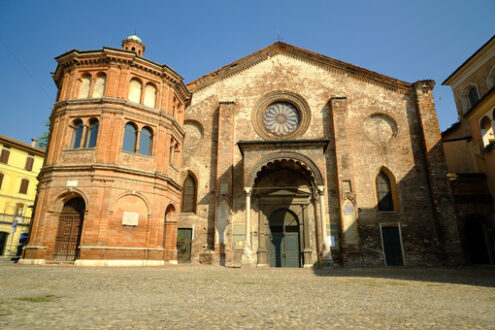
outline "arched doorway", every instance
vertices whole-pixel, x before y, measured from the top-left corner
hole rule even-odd
[[[66,202],[60,214],[55,245],[53,255],[53,261],[73,261],[77,259],[78,255],[78,249],[80,238],[85,209],[85,201],[81,198],[77,197],[71,199]]]
[[[317,262],[318,240],[317,235],[316,200],[317,189],[311,172],[303,163],[290,159],[277,159],[261,167],[254,179],[251,208],[257,213],[257,218],[254,223],[253,231],[258,233],[253,238],[252,244],[257,250],[257,266],[283,267],[309,267]]]
[[[270,238],[270,249],[269,247],[270,263],[270,267],[300,267],[300,250],[299,227],[299,222],[297,216],[287,208],[275,210],[269,218]]]
[[[489,246],[487,239],[486,230],[483,220],[480,216],[471,216],[466,219],[465,228],[465,233],[467,241],[468,255],[471,262],[475,264],[490,264],[490,257],[488,248]]]

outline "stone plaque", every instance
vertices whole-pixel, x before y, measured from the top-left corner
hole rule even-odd
[[[134,212],[125,211],[123,212],[122,221],[122,225],[127,226],[138,226],[139,214],[140,213]]]
[[[66,186],[69,187],[77,187],[78,185],[78,180],[68,180]]]

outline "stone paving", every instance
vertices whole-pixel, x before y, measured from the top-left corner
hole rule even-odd
[[[35,266],[0,264],[0,328],[172,328],[321,328],[357,329],[434,328],[471,328],[495,329],[495,267],[459,268],[384,268],[315,270],[309,269],[234,269],[217,266],[196,266],[186,265],[139,268],[90,268],[67,266]]]

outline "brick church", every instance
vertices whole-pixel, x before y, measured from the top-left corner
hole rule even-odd
[[[52,76],[59,90],[51,115],[50,139],[45,164],[42,170],[29,242],[24,251],[22,263],[33,264],[68,262],[78,265],[112,266],[197,262],[230,266],[301,267],[325,267],[335,265],[431,265],[458,261],[462,255],[432,91],[435,82],[427,80],[408,83],[281,42],[269,46],[187,84],[175,70],[142,57],[146,47],[136,35],[123,40],[121,49],[107,47],[89,51],[72,50],[57,57],[58,66]]]

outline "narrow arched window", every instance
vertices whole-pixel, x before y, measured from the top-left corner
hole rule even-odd
[[[106,75],[102,73],[97,76],[97,77],[94,85],[92,98],[100,98],[104,96],[105,87],[106,83]]]
[[[151,84],[147,84],[145,87],[144,101],[144,105],[148,106],[149,107],[155,107],[156,99],[156,88]]]
[[[91,119],[89,125],[86,135],[85,147],[88,148],[94,148],[96,145],[97,138],[98,134],[99,122],[97,119]]]
[[[392,193],[391,184],[389,177],[384,173],[380,172],[376,179],[376,187],[378,203],[378,211],[394,211],[394,206]]]
[[[189,175],[184,182],[183,189],[183,196],[182,211],[185,212],[195,212],[196,210],[196,185],[195,180],[191,177],[193,176]]]
[[[494,138],[494,133],[493,128],[491,124],[491,122],[488,116],[484,116],[481,121],[480,123],[480,127],[481,135],[483,143],[483,146],[487,146]]]
[[[73,125],[73,132],[72,136],[71,147],[72,149],[76,149],[81,147],[81,143],[83,131],[83,124],[81,120],[76,120]]]
[[[129,94],[129,101],[136,103],[140,103],[141,101],[142,85],[140,81],[134,78],[130,81]]]
[[[91,77],[89,74],[84,76],[81,79],[79,90],[78,98],[88,98],[89,96],[90,89],[91,83]]]
[[[472,87],[469,91],[468,95],[471,107],[472,109],[479,101],[478,93],[476,87]]]
[[[126,123],[125,128],[124,137],[122,150],[127,152],[131,152],[134,153],[136,149],[136,144],[137,130],[135,126],[131,123]]]
[[[141,131],[139,146],[139,153],[145,155],[151,155],[152,139],[152,132],[150,128],[146,127],[144,127]]]

